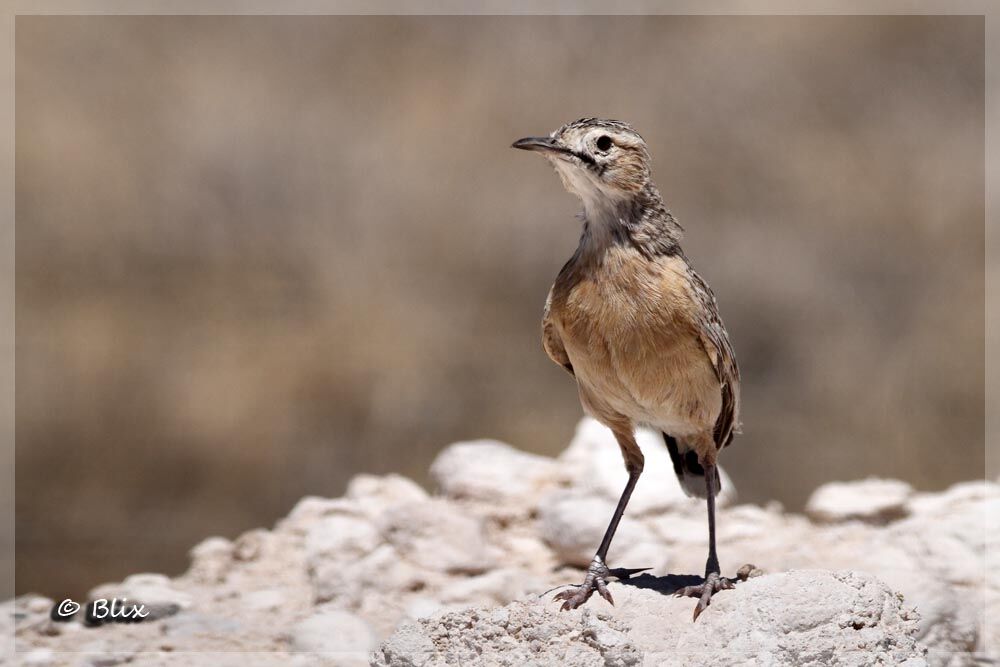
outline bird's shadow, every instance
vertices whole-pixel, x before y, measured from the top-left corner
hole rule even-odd
[[[623,585],[656,591],[664,595],[672,595],[684,587],[697,585],[702,583],[706,580],[701,576],[684,574],[669,574],[661,576],[657,576],[646,573],[625,577],[619,577],[618,581]]]

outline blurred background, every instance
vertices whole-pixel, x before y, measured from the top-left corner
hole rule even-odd
[[[982,17],[606,17],[203,17],[19,16],[16,21],[16,591],[77,596],[99,583],[139,571],[181,572],[188,548],[209,534],[232,536],[282,517],[303,494],[339,495],[353,474],[399,472],[425,483],[427,466],[443,445],[486,436],[552,456],[566,447],[581,413],[574,384],[541,350],[538,325],[547,289],[578,240],[577,204],[542,159],[509,149],[509,142],[591,114],[630,121],[648,140],[660,189],[686,230],[685,251],[716,291],[744,377],[744,432],[722,460],[744,502],[779,501],[796,510],[821,482],[874,475],[901,478],[926,491],[984,474],[984,34]]]

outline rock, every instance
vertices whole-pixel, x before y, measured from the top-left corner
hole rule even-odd
[[[489,569],[494,565],[495,557],[487,542],[481,521],[467,515],[450,503],[441,499],[432,499],[424,501],[395,506],[387,510],[381,518],[381,529],[383,537],[395,548],[399,555],[425,569],[441,572],[475,574]]]
[[[377,647],[378,642],[374,632],[367,622],[355,615],[341,610],[331,609],[318,612],[295,625],[291,632],[291,647],[293,651],[302,652],[321,653],[335,659],[337,665],[364,665],[368,663],[369,654]]]
[[[319,559],[344,559],[359,558],[372,551],[381,543],[382,539],[379,531],[367,518],[342,515],[337,515],[318,520],[306,534],[305,553],[308,563],[313,564]]]
[[[233,555],[233,543],[224,538],[215,536],[205,539],[190,550],[191,565],[187,574],[194,579],[206,583],[216,583],[221,581],[232,565]]]
[[[598,616],[588,610],[581,614],[559,614],[543,605],[517,602],[499,610],[473,609],[445,614],[405,624],[385,642],[372,658],[371,664],[377,667],[432,667],[484,665],[570,665],[582,667],[629,666],[642,665],[642,656],[617,622]]]
[[[353,607],[361,605],[366,598],[370,598],[381,592],[388,594],[421,589],[426,583],[427,577],[425,572],[400,556],[391,545],[382,545],[361,559],[346,561],[320,561],[310,569],[313,597],[316,602],[336,601],[340,604]]]
[[[823,485],[813,492],[806,506],[806,514],[815,521],[831,523],[856,520],[879,524],[884,524],[905,517],[907,513],[907,502],[914,493],[912,487],[901,481],[870,478],[865,480],[849,482],[836,482]]]
[[[491,439],[452,444],[437,456],[430,469],[431,476],[444,494],[454,499],[470,499],[503,507],[509,504],[529,506],[535,503],[540,495],[557,484],[561,476],[561,466],[553,459],[523,452],[503,443]]]
[[[258,611],[278,611],[286,602],[286,596],[281,590],[275,589],[262,589],[248,592],[243,595],[243,603],[247,609]]]
[[[168,616],[190,606],[192,602],[191,595],[177,587],[169,577],[161,574],[144,573],[129,576],[120,583],[106,584],[92,589],[88,595],[89,600],[116,598],[121,601],[127,600],[127,604],[142,603],[150,614],[145,620],[150,621]]]
[[[31,650],[20,656],[20,664],[26,667],[47,667],[53,664],[55,656],[53,650],[46,648],[39,648]]]
[[[484,600],[491,600],[501,604],[505,604],[523,596],[545,589],[545,583],[539,576],[527,575],[524,571],[512,568],[494,570],[478,576],[464,577],[446,585],[441,591],[438,598],[445,603],[460,603],[464,605],[477,604]]]
[[[569,447],[560,457],[575,488],[600,495],[616,504],[628,479],[618,444],[610,430],[591,418],[585,418],[580,423]],[[680,487],[662,436],[647,429],[637,431],[637,439],[645,458],[644,470],[637,483],[628,506],[628,515],[633,517],[675,509],[704,511],[705,501],[688,497]],[[720,465],[719,470],[723,488],[717,499],[717,507],[727,507],[735,501],[736,491],[732,481]]]
[[[584,575],[559,566],[586,567],[596,549],[626,480],[620,455],[610,432],[587,419],[558,463],[492,442],[461,443],[441,453],[433,472],[446,496],[433,498],[413,482],[397,475],[355,477],[344,498],[305,498],[272,530],[251,530],[234,541],[210,537],[191,550],[191,568],[180,578],[145,573],[94,589],[92,597],[116,597],[177,612],[155,623],[112,624],[96,629],[49,619],[54,600],[28,595],[0,604],[0,629],[17,640],[18,656],[56,667],[122,662],[149,667],[174,663],[242,666],[251,650],[254,664],[302,667],[364,663],[375,638],[390,639],[374,659],[383,664],[524,664],[894,664],[954,667],[984,663],[1000,653],[1000,625],[986,622],[1000,611],[1000,487],[996,482],[960,483],[940,493],[913,492],[903,483],[880,481],[840,484],[835,519],[816,521],[775,505],[719,505],[717,536],[724,574],[732,576],[743,563],[757,563],[767,572],[718,595],[696,625],[689,622],[695,601],[664,596],[681,584],[696,583],[708,556],[705,501],[683,497],[658,434],[643,432],[639,437],[647,452],[646,472],[620,525],[608,559],[610,567],[652,567],[653,571],[610,586],[616,607],[595,596],[579,611],[559,613],[550,588],[578,583]],[[476,642],[491,653],[477,657]]]
[[[235,619],[189,611],[184,611],[164,621],[162,631],[164,636],[176,639],[196,638],[209,636],[215,638],[238,635],[245,630],[244,625]]]
[[[416,483],[402,476],[394,474],[379,476],[363,474],[354,477],[348,485],[345,497],[356,502],[362,511],[370,517],[379,517],[389,508],[402,505],[421,503],[429,498],[427,492]]]
[[[583,609],[561,614],[554,603],[544,599],[512,603],[501,609],[476,609],[436,616],[402,626],[374,655],[372,664],[383,666],[464,664],[469,665],[579,665],[701,665],[717,667],[752,664],[827,665],[905,664],[915,667],[926,665],[923,649],[916,644],[917,614],[903,606],[899,597],[874,577],[850,572],[797,571],[756,577],[718,594],[696,624],[690,621],[695,600],[670,595],[676,584],[665,578],[643,577],[649,587],[611,583],[611,589],[617,605],[613,608],[595,596]]]
[[[560,562],[585,568],[591,561],[615,509],[614,503],[602,497],[582,494],[574,490],[554,492],[541,503],[540,530],[542,537],[555,553]],[[657,543],[657,539],[651,530],[626,514],[619,524],[607,561],[613,566],[633,567],[624,563],[630,551],[644,544]],[[660,562],[644,563],[636,567],[659,566]]]
[[[356,501],[344,498],[331,499],[314,496],[307,496],[298,502],[287,517],[277,523],[276,530],[301,534],[309,531],[317,521],[324,517],[341,514],[356,516],[363,514],[362,508]]]
[[[256,560],[266,555],[265,550],[268,549],[272,541],[272,536],[270,532],[264,529],[255,529],[244,533],[236,539],[233,545],[233,557],[235,560],[247,562]]]

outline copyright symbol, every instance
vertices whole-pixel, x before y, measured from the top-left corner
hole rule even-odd
[[[82,606],[78,603],[68,598],[62,601],[53,607],[51,614],[52,620],[59,621],[68,621],[78,612],[81,607]]]

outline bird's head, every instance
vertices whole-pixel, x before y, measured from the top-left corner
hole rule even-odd
[[[643,191],[650,182],[651,172],[651,161],[644,139],[629,125],[621,121],[585,118],[563,126],[546,137],[527,137],[513,143],[511,147],[538,152],[547,158],[560,176],[567,190],[579,197],[588,213],[615,208]]]

